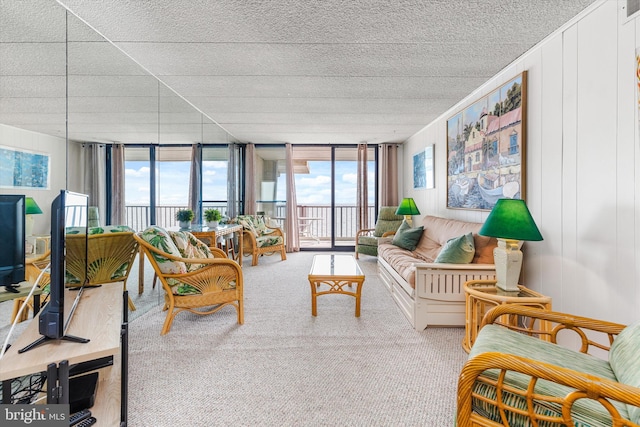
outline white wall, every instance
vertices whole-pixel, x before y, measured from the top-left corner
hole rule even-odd
[[[42,210],[44,214],[35,216],[34,229],[34,234],[48,234],[50,230],[50,207],[51,203],[61,190],[66,188],[66,144],[65,139],[46,135],[0,124],[0,145],[13,148],[23,149],[45,154],[50,156],[50,180],[48,189],[15,189],[1,188],[0,193],[9,194],[24,194],[33,198]]]
[[[413,197],[422,213],[480,222],[486,218],[488,212],[446,209],[446,119],[524,70],[528,70],[528,85],[526,159],[526,201],[544,237],[544,241],[525,243],[524,285],[553,297],[553,309],[623,323],[640,319],[640,262],[640,153],[635,52],[640,43],[640,18],[627,20],[621,9],[625,2],[606,0],[596,4],[535,47],[420,132],[405,142],[403,161],[404,175],[404,197]],[[412,190],[412,155],[429,144],[436,144],[436,188],[431,190]]]

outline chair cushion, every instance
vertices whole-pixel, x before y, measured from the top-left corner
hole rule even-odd
[[[475,254],[474,239],[472,233],[467,233],[467,234],[448,240],[438,255],[434,262],[439,263],[465,264],[470,263],[473,259]]]
[[[160,250],[174,256],[180,257],[182,256],[176,245],[166,230],[158,226],[152,225],[146,229],[141,233],[141,237],[150,244]],[[153,256],[156,261],[161,272],[167,274],[182,274],[187,272],[187,268],[184,262],[169,260],[169,259],[153,253]]]
[[[394,245],[411,251],[415,250],[422,236],[423,230],[422,226],[415,228],[411,228],[405,221],[396,232],[393,238],[392,243]]]
[[[381,237],[385,233],[391,231],[396,231],[401,225],[403,221],[403,216],[394,214],[398,207],[381,207],[377,220],[373,234],[377,237]]]
[[[369,235],[363,235],[358,237],[358,245],[369,246],[378,246],[378,242],[379,242],[377,237]]]
[[[260,236],[256,238],[256,242],[258,247],[265,247],[278,245],[282,245],[283,243],[283,237],[281,236],[271,236],[268,235],[264,236]]]
[[[135,232],[133,229],[125,225],[107,225],[109,226],[88,227],[88,235],[104,234],[120,232]],[[67,235],[68,234],[85,234],[85,227],[67,227],[65,231]]]
[[[490,352],[500,352],[528,358],[612,380],[617,381],[616,376],[607,361],[532,337],[518,333],[497,325],[488,325],[482,328],[469,354],[470,359],[479,354]],[[597,402],[587,399],[580,399],[573,405],[573,416],[576,421],[576,426],[611,426],[611,420],[608,412]],[[537,380],[535,391],[545,395],[561,397],[570,393],[573,389],[546,380]],[[483,416],[500,423],[500,414],[495,406],[474,398],[473,409]],[[505,383],[522,390],[528,388],[530,376],[509,371],[506,376]],[[561,409],[558,405],[536,400],[534,404],[536,413],[559,416]],[[527,401],[514,394],[505,393],[505,401],[514,406],[524,410],[527,408]],[[473,391],[495,399],[496,388],[485,384],[476,383]],[[510,425],[526,425],[518,415],[507,411]],[[627,406],[617,402],[612,402],[622,416],[627,417]],[[495,380],[498,376],[498,370],[487,370],[484,375]]]
[[[640,355],[640,320],[628,326],[615,338],[613,343],[609,352],[609,360],[611,367],[619,382],[636,387],[640,387],[640,366],[638,363],[638,355]],[[640,424],[640,408],[633,406],[628,407],[630,419],[637,424]]]
[[[168,231],[169,235],[174,242],[178,250],[183,258],[212,258],[213,256],[208,246],[194,236],[190,232],[184,231]],[[188,271],[194,271],[202,267],[202,264],[191,264],[185,263]]]

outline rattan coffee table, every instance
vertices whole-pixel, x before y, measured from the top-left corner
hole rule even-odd
[[[319,295],[334,294],[343,294],[352,296],[356,298],[355,311],[355,317],[360,317],[361,297],[362,287],[365,277],[362,271],[352,255],[345,255],[322,254],[314,256],[312,266],[308,277],[311,287],[312,309],[312,315],[317,317],[317,298]],[[354,283],[356,285],[354,293],[353,288]]]

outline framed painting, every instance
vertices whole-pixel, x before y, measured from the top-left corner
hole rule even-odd
[[[425,151],[423,150],[413,155],[413,189],[422,189],[426,188],[426,182],[425,159]]]
[[[49,182],[50,160],[49,156],[45,154],[4,146],[0,146],[0,188],[49,189]]]
[[[426,185],[426,189],[431,189],[435,188],[435,168],[434,170],[435,160],[434,155],[435,145],[433,144],[426,147],[425,152],[425,163]]]
[[[447,120],[447,208],[458,209],[491,210],[499,198],[524,199],[525,186],[526,92],[526,70],[484,97],[455,114]]]

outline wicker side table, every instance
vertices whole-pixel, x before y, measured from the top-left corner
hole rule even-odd
[[[478,334],[482,319],[485,313],[495,306],[505,304],[514,304],[551,310],[551,298],[533,291],[519,284],[520,292],[505,292],[497,288],[495,280],[473,280],[468,281],[464,284],[466,316],[465,319],[465,335],[462,344],[465,351],[469,352]]]

